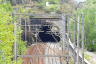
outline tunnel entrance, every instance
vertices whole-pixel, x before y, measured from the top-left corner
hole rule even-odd
[[[52,33],[50,27],[46,26],[41,26],[43,27],[39,29],[42,31],[45,31],[43,32],[39,32],[39,34],[38,34],[42,42],[59,42],[60,41],[60,37],[55,35],[56,34]]]
[[[55,18],[30,18],[30,20],[28,21],[24,21],[26,20],[22,18],[21,27],[21,28],[23,31],[21,35],[21,39],[24,41],[27,41],[27,44],[30,45],[37,42],[40,42],[40,40],[43,42],[59,42],[60,41],[60,37],[52,32],[51,29],[52,31],[52,27],[57,27],[58,30],[54,31],[53,29],[54,32],[58,32],[59,34],[59,27],[51,21],[55,20],[53,21],[56,22],[61,19]]]

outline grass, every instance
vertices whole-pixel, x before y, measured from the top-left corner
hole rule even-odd
[[[92,64],[94,64],[93,60],[92,60],[90,55],[86,54],[84,54],[84,58],[89,62]],[[80,52],[79,50],[80,54],[82,54],[81,50]],[[96,52],[94,52],[95,53],[96,55]]]
[[[34,5],[36,6],[32,9],[27,9],[26,11],[26,9],[22,11],[22,9],[17,12],[18,14],[18,12],[21,13],[19,12],[23,13],[26,12],[24,13],[29,13],[27,12],[32,13],[37,13],[35,12],[40,13],[44,13],[42,14],[46,13],[51,14],[56,14],[56,11],[59,10],[60,7],[59,7],[58,3],[54,4],[49,4],[51,5],[47,7],[46,5],[45,7],[46,2],[43,2],[44,4],[36,2],[33,4],[29,4],[23,5],[25,4],[18,5],[18,3],[15,7],[14,5],[13,8],[18,7],[30,6]]]
[[[90,56],[86,54],[84,56],[85,59],[91,63],[93,62],[91,61],[90,60]],[[73,62],[71,58],[70,57],[70,61],[69,64],[73,64]]]
[[[96,52],[93,53],[96,54]]]
[[[60,40],[59,45],[61,48],[61,42]]]
[[[69,64],[73,64],[73,60],[72,62],[71,58]]]
[[[88,61],[90,61],[90,56],[86,54],[85,53],[84,58]]]

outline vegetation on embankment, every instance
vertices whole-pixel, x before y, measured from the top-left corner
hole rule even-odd
[[[33,1],[35,0],[30,0],[31,3],[29,4],[15,4],[17,5],[12,7],[22,7],[23,10],[22,11],[23,14],[25,10],[29,13],[37,13],[41,14],[39,13],[44,14],[42,13],[50,14],[48,13],[53,14],[67,13],[72,13],[74,10],[76,6],[76,2],[74,0],[70,0],[68,1],[66,0],[66,2],[65,1],[57,0],[48,0],[49,3],[50,1],[50,6],[46,6],[46,0],[39,0]],[[29,8],[23,9],[26,5],[28,7],[29,5]],[[30,8],[30,6],[35,6],[32,8]],[[17,13],[19,13],[18,10]],[[73,5],[72,6],[72,4],[73,4]]]
[[[1,56],[0,54],[0,64],[16,64],[16,61],[13,60],[14,52],[14,48],[13,50],[14,44],[14,38],[16,38],[14,35],[14,22],[17,22],[15,20],[17,20],[15,15],[12,19],[12,16],[10,14],[12,11],[14,13],[13,9],[10,3],[11,2],[12,4],[13,0],[10,0],[10,2],[6,2],[6,0],[3,0],[3,2],[4,3],[0,4],[0,50],[4,51],[3,52]],[[48,1],[51,3],[50,6],[50,7],[45,6],[45,4],[43,4],[47,1],[42,2],[43,0],[39,2],[37,0],[36,5],[36,7],[32,8],[34,9],[28,8],[23,10],[22,8],[23,6],[22,4],[17,12],[20,13],[37,13],[38,11],[38,13],[42,11],[42,13],[54,14],[58,13],[56,14],[62,13],[62,10],[63,10],[65,9],[63,7],[61,11],[61,9],[59,8],[61,8],[58,0],[53,1],[53,0]],[[19,35],[19,34],[23,32],[19,29],[21,28],[18,28],[18,32],[17,33],[16,31],[17,35],[18,40],[17,38],[18,44],[18,54],[20,55],[21,54],[25,54],[22,52],[26,52],[23,50],[27,49],[25,47],[25,44],[26,42],[21,41]],[[17,64],[22,64],[22,62],[21,58],[18,58],[18,60]],[[13,22],[10,21],[12,21],[13,19]],[[1,0],[0,1],[1,3]],[[65,6],[66,8],[66,5]]]
[[[88,50],[94,52],[92,51],[96,51],[96,1],[94,0],[86,0],[84,4],[84,7],[82,9],[78,9],[74,12],[78,14],[79,14],[83,12],[84,12],[84,26],[85,34],[85,38],[84,43],[85,41],[84,45],[85,43],[85,48]]]
[[[85,48],[87,48],[87,50],[92,51],[96,51],[96,28],[95,30],[96,26],[96,1],[94,0],[86,0],[83,7],[82,8],[82,9],[78,7],[77,9],[76,2],[73,0],[63,0],[67,2],[64,2],[62,1],[61,3],[61,0],[57,1],[59,0],[49,0],[50,4],[50,6],[49,7],[45,6],[46,1],[44,0],[45,1],[41,0],[35,0],[37,1],[32,0],[31,1],[35,3],[36,7],[32,8],[34,9],[29,8],[24,10],[22,9],[23,5],[21,5],[19,10],[16,12],[21,13],[35,13],[39,12],[38,13],[42,11],[42,13],[52,14],[67,13],[73,13],[74,10],[74,13],[81,14],[83,11],[84,13],[84,17],[85,21],[84,19],[85,35]],[[0,4],[0,50],[4,51],[3,52],[2,56],[1,54],[0,57],[0,62],[1,64],[7,63],[12,64],[14,63],[15,64],[15,61],[11,61],[13,60],[13,55],[14,49],[13,51],[14,37],[14,22],[16,21],[12,22],[11,23],[12,19],[12,17],[10,15],[11,11],[14,12],[10,3],[8,1],[6,4],[6,0],[4,0],[4,3]],[[25,48],[25,43],[27,43],[20,40],[19,39],[21,37],[18,37],[18,41],[18,45],[20,45],[18,49],[18,54],[22,54],[20,53],[21,49]],[[18,35],[22,32],[19,28],[19,32],[18,33],[17,31]],[[21,60],[17,62],[19,63],[17,64],[21,64]],[[3,60],[1,60],[2,58],[3,57],[4,57]],[[11,3],[14,1],[12,0],[9,1],[13,1]],[[15,19],[15,18],[13,19],[14,21]],[[5,62],[1,62],[1,61],[3,61]]]
[[[10,2],[5,2],[7,1],[3,2],[4,3],[0,4],[0,50],[4,51],[3,52],[0,56],[0,64],[16,64],[16,63],[17,62],[13,61],[14,49],[13,50],[14,42],[14,38],[16,38],[14,35],[14,22],[12,22],[12,16],[10,14],[13,10],[11,5]],[[17,33],[16,31],[17,35],[18,39],[17,38],[18,44],[20,47],[18,47],[18,54],[21,52],[20,49],[24,49],[25,47],[25,45],[23,44],[27,43],[20,40],[19,39],[19,34],[22,32],[19,28]],[[21,64],[22,60],[20,60],[22,59],[18,60],[17,64],[20,64]]]

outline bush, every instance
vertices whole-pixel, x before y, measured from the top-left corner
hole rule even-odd
[[[43,10],[45,8],[43,7],[45,6],[42,5],[38,6],[39,11],[40,10]]]
[[[0,57],[0,64],[18,64],[22,64],[22,59],[18,60],[17,63],[15,62],[17,61],[13,61],[13,56],[14,52],[13,54],[14,49],[13,51],[14,41],[14,37],[15,39],[14,32],[14,23],[10,21],[12,21],[12,16],[11,18],[10,13],[12,10],[12,5],[11,7],[10,3],[4,3],[0,5],[0,50],[4,51],[3,52],[2,56],[1,54]],[[22,45],[19,47],[18,48],[18,53],[20,53],[22,48],[25,48],[25,43],[27,43],[22,41],[18,39],[17,38],[18,44],[18,45]],[[19,35],[21,33],[22,33],[21,29],[18,28],[19,31],[15,33],[19,34],[18,35],[17,37],[20,38],[18,37]],[[2,58],[3,56],[3,60]]]
[[[45,11],[45,13],[49,13],[48,14],[52,12],[50,10],[46,10],[48,11]]]
[[[21,13],[23,12],[23,11],[22,7],[21,5],[18,11],[16,12]]]
[[[95,44],[91,43],[88,43],[87,46],[87,50],[93,52],[95,51]]]
[[[62,11],[61,10],[57,10],[56,13],[57,14],[62,14]]]

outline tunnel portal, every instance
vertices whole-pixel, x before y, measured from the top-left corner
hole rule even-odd
[[[51,30],[52,29],[52,25],[54,24],[52,22],[49,22],[49,20],[48,19],[52,19],[52,18],[44,18],[42,19],[42,18],[30,18],[30,21],[25,21],[23,18],[21,24],[22,25],[21,28],[23,30],[23,33],[21,34],[21,38],[23,41],[27,41],[27,44],[29,44],[29,45],[36,42],[37,41],[37,42],[40,42],[40,39],[42,42],[59,42],[60,41],[60,37],[55,34]],[[38,31],[43,31],[43,32],[39,32],[36,34],[36,31],[38,30]],[[53,19],[58,19],[58,18],[53,18]],[[47,25],[50,25],[50,26]],[[37,38],[36,35],[37,35]],[[50,27],[51,26],[51,28]],[[27,29],[25,30],[25,29]],[[38,29],[36,30],[36,29]],[[58,30],[57,31],[58,32]],[[46,19],[47,19],[47,20]],[[50,21],[51,21],[51,20]],[[57,20],[58,21],[58,20]],[[58,29],[59,29],[59,28]],[[56,31],[55,31],[56,32]]]
[[[39,34],[38,34],[40,38],[42,41],[43,42],[59,42],[60,41],[60,37],[55,35],[55,34],[51,32],[51,29],[47,26],[43,26],[41,29],[41,31],[45,31],[43,32],[39,32]],[[49,32],[48,33],[48,31],[49,31]]]

